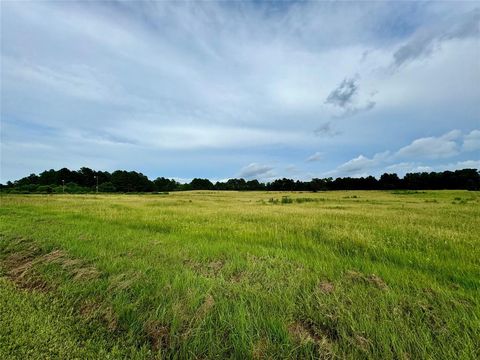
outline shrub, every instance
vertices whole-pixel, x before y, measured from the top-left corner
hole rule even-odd
[[[288,196],[283,196],[281,200],[281,203],[284,204],[289,204],[293,202],[293,200]]]
[[[99,185],[99,191],[102,192],[115,192],[116,190],[115,186],[110,182],[106,182]]]

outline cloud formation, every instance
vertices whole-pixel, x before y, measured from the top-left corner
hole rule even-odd
[[[354,78],[345,78],[328,96],[325,102],[342,108],[346,108],[348,106],[353,103],[353,98],[358,91],[358,80],[355,76]]]
[[[388,158],[391,152],[387,151],[385,152],[376,154],[371,158],[361,155],[348,161],[341,165],[332,173],[337,174],[351,174],[351,176],[366,176],[368,172],[378,166]]]
[[[372,92],[369,98],[363,100],[359,99],[359,76],[357,75],[350,78],[345,78],[328,96],[325,101],[326,104],[329,104],[341,109],[343,111],[335,117],[346,117],[353,116],[359,113],[373,109],[376,104],[377,103],[370,98],[377,92]]]
[[[326,173],[326,175],[345,176],[352,176],[357,177],[364,176],[369,173],[377,175],[384,171],[404,174],[408,172],[439,171],[464,168],[479,168],[480,159],[471,159],[448,163],[437,162],[443,159],[455,157],[465,152],[467,156],[472,146],[478,146],[477,137],[480,130],[474,130],[464,136],[460,130],[452,130],[442,135],[437,137],[426,137],[417,139],[405,146],[394,152],[388,151],[377,153],[372,158],[360,155],[342,164],[332,171]],[[422,162],[423,161],[433,159],[438,161],[429,165]],[[406,161],[397,162],[402,159]],[[476,154],[478,158],[480,154]],[[463,148],[461,145],[463,141]]]
[[[341,134],[341,132],[337,130],[334,129],[331,122],[329,121],[322,124],[314,130],[314,134],[318,136],[322,136],[331,137],[336,136]]]
[[[308,157],[306,161],[309,162],[313,162],[322,160],[324,158],[325,154],[321,152],[315,152],[315,153]]]
[[[272,172],[273,168],[273,167],[267,165],[263,165],[258,163],[250,163],[250,164],[241,169],[241,170],[238,175],[238,177],[242,178],[251,179],[257,178],[255,179],[263,179],[267,177],[271,177],[275,174]]]
[[[480,9],[476,8],[460,15],[456,14],[450,15],[449,17],[445,16],[441,21],[419,29],[397,50],[393,53],[394,63],[395,67],[399,67],[408,62],[413,60],[431,55],[435,50],[439,48],[442,42],[455,39],[474,38],[478,38],[480,34]]]
[[[459,153],[460,149],[456,141],[461,137],[461,132],[458,130],[453,130],[439,137],[428,137],[416,139],[410,144],[398,150],[396,154],[397,157],[411,157],[423,159],[432,159],[453,157]]]
[[[472,130],[469,134],[465,135],[462,147],[463,150],[468,152],[473,151],[480,150],[480,130]]]

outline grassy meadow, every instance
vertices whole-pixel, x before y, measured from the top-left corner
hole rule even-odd
[[[149,195],[4,195],[0,199],[0,359],[88,358],[171,359],[331,359],[477,359],[480,355],[480,193],[464,191],[348,191],[308,193],[243,192],[204,191]]]

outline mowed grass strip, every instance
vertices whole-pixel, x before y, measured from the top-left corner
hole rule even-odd
[[[113,358],[383,358],[478,358],[480,349],[480,249],[480,193],[462,191],[392,192],[341,191],[316,193],[236,192],[187,192],[158,195],[1,196],[0,244],[2,301],[22,304],[17,313],[12,306],[1,309],[5,325],[0,330],[5,357],[20,358],[26,353],[32,358],[59,357],[71,348],[86,349],[76,357],[96,353]],[[66,330],[47,336],[35,336],[59,325]],[[22,330],[32,336],[17,336]],[[43,348],[37,353],[31,349]]]

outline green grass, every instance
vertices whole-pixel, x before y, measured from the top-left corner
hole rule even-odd
[[[475,359],[480,356],[480,194],[464,191],[388,192],[341,191],[316,193],[234,192],[186,192],[157,195],[8,195],[0,198],[0,358],[219,358],[277,358]]]

